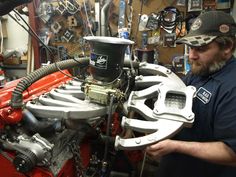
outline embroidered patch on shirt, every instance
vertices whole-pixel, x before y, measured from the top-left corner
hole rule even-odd
[[[200,87],[197,92],[196,94],[197,98],[205,104],[206,104],[210,101],[211,97],[212,94],[207,90],[205,88],[201,87]]]

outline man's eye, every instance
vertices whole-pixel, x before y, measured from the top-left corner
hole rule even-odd
[[[206,46],[201,46],[199,47],[189,47],[193,50],[195,50],[199,52],[203,52],[207,50],[209,48]]]

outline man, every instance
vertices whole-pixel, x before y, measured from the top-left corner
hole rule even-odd
[[[194,85],[197,89],[196,96],[193,101],[193,111],[195,114],[195,120],[192,127],[181,130],[174,138],[161,141],[146,148],[147,154],[154,158],[161,160],[157,170],[157,177],[232,177],[236,176],[236,60],[233,55],[236,43],[236,25],[234,19],[228,14],[221,11],[209,11],[198,16],[192,25],[188,34],[176,42],[186,44],[190,47],[189,52],[189,62],[191,66],[191,70],[184,79],[185,85]]]

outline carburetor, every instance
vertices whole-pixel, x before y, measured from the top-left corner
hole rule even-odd
[[[121,90],[116,87],[114,87],[114,84],[102,85],[98,85],[94,84],[86,83],[83,88],[84,88],[84,92],[87,98],[94,102],[104,105],[109,105],[111,95],[116,99],[114,100],[118,101],[123,99],[125,95],[124,94]]]

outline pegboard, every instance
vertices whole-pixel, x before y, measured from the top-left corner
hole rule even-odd
[[[69,58],[74,57],[81,56],[88,52],[89,48],[87,44],[83,41],[83,36],[89,35],[89,33],[93,33],[95,27],[94,14],[94,0],[36,0],[34,2],[35,12],[37,20],[38,25],[37,33],[42,41],[54,52],[49,54],[43,45],[41,45],[40,50],[40,63],[44,63],[49,60],[52,62]]]
[[[56,49],[59,48],[66,51],[69,57],[81,56],[89,54],[89,47],[83,39],[83,36],[91,35],[91,30],[95,35],[96,29],[94,6],[94,0],[44,0],[35,0],[34,4],[38,26],[37,32],[43,41],[50,46],[52,46],[52,50],[56,52],[51,57],[41,45],[40,50],[40,63],[47,62],[49,57],[52,62],[67,58],[64,56],[59,59],[55,56],[61,51]],[[131,40],[135,41],[134,49],[138,49],[142,47],[142,32],[138,31],[139,20],[140,16],[144,14],[149,15],[153,12],[158,12],[169,6],[173,6],[178,8],[184,14],[186,10],[185,6],[178,6],[176,0],[163,0],[159,1],[147,0],[136,0],[132,2],[132,18],[130,36]],[[161,44],[157,44],[153,45],[147,45],[148,49],[156,49],[159,53],[159,62],[163,64],[170,64],[174,55],[183,55],[184,51],[183,46],[179,46],[165,47]],[[108,16],[109,30],[109,36],[113,36],[118,37],[118,28],[119,6],[120,0],[113,0],[110,9]],[[161,37],[163,37],[163,31],[147,31],[148,36],[151,37],[157,33],[160,33]],[[130,13],[130,9],[126,7],[126,15]],[[66,5],[67,9],[63,3],[67,3],[72,2]],[[143,6],[141,7],[142,2]],[[128,0],[126,0],[127,4]]]

